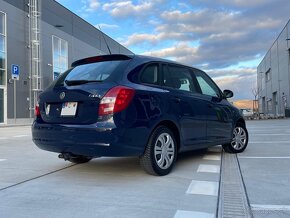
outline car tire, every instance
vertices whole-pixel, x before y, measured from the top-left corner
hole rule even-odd
[[[92,158],[91,158],[84,156],[79,155],[77,156],[71,157],[67,160],[69,161],[76,164],[80,164],[89,162]]]
[[[244,124],[238,123],[235,127],[233,131],[233,137],[231,143],[222,145],[223,148],[225,152],[230,153],[239,153],[243,152],[246,148],[248,144],[248,133],[246,128]]]
[[[169,174],[173,167],[177,157],[177,143],[174,135],[171,130],[164,126],[160,126],[155,129],[151,135],[147,145],[144,153],[140,158],[140,163],[144,170],[149,174],[159,176],[163,176]]]

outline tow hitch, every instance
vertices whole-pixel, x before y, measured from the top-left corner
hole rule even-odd
[[[70,160],[73,158],[76,158],[76,156],[70,153],[62,153],[57,156],[61,159],[64,159],[65,161]]]

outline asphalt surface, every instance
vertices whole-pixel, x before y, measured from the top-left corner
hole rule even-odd
[[[248,130],[250,134],[250,143],[247,149],[243,153],[238,155],[242,173],[254,217],[259,217],[263,218],[270,217],[290,217],[290,119],[285,119],[283,120],[272,120],[250,121],[248,123]]]
[[[189,217],[212,218],[216,215],[219,194],[218,190],[220,178],[221,150],[220,146],[204,151],[192,152],[180,155],[172,173],[167,176],[159,177],[147,175],[140,167],[138,158],[97,158],[86,164],[76,165],[57,158],[57,154],[39,150],[31,140],[30,127],[9,127],[0,129],[0,217],[155,217],[169,217],[182,218]],[[238,159],[246,192],[254,217],[290,217],[290,120],[251,121],[247,123],[250,135],[250,144],[244,153],[238,155]]]

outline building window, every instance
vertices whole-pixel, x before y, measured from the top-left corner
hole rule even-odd
[[[52,41],[53,59],[53,79],[55,79],[62,73],[68,69],[68,42],[58,37],[54,36],[52,36]]]
[[[5,81],[6,63],[6,16],[4,13],[0,12],[0,85],[5,85]]]
[[[265,73],[266,79],[266,81],[270,81],[271,79],[271,69],[270,69]]]
[[[261,90],[262,92],[265,88],[265,82],[266,84],[265,79],[264,74],[261,79]]]
[[[268,99],[267,102],[267,110],[268,114],[272,113],[272,99]]]

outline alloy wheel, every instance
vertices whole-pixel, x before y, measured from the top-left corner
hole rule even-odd
[[[175,153],[175,148],[174,141],[170,135],[171,134],[165,133],[161,133],[163,134],[160,134],[155,143],[154,150],[154,154],[155,160],[158,166],[162,169],[167,169],[171,166],[174,161]]]
[[[245,145],[246,147],[247,141],[247,135],[245,130],[241,127],[236,127],[233,132],[233,138],[231,144],[234,149],[239,150],[243,149],[244,147]]]

